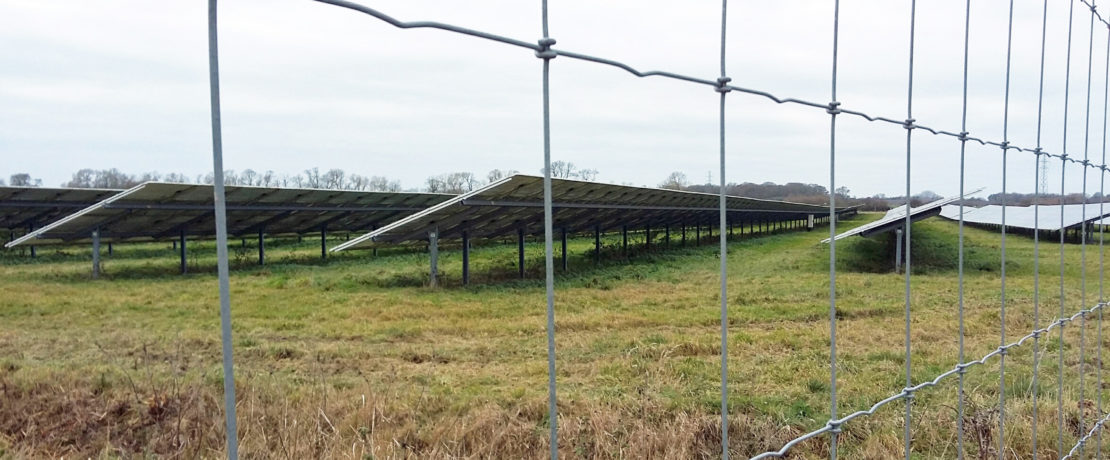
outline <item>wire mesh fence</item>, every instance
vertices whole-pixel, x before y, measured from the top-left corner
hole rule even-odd
[[[785,97],[763,90],[734,85],[726,70],[727,0],[721,4],[719,77],[695,76],[660,70],[642,70],[619,60],[555,48],[556,41],[549,29],[547,0],[542,0],[540,38],[533,42],[440,22],[400,20],[374,8],[342,0],[315,0],[365,14],[400,29],[431,28],[530,50],[541,60],[543,129],[548,417],[551,458],[559,456],[559,415],[556,372],[556,313],[559,304],[554,279],[551,183],[551,63],[559,57],[617,68],[639,77],[665,78],[712,89],[719,101],[720,228],[726,228],[726,109],[729,94],[744,93],[805,110],[822,110],[829,116],[829,285],[828,298],[829,418],[825,423],[771,451],[754,454],[753,459],[783,457],[804,443],[827,439],[829,458],[837,458],[844,430],[889,406],[903,406],[901,448],[906,460],[914,454],[914,402],[920,392],[955,391],[956,405],[955,457],[962,458],[968,452],[966,375],[973,370],[997,374],[997,438],[990,445],[979,438],[977,450],[981,458],[992,452],[997,458],[1038,456],[1038,426],[1053,424],[1056,432],[1056,458],[1102,457],[1102,430],[1110,416],[1104,411],[1102,367],[1104,291],[1103,225],[1097,225],[1097,236],[1084,229],[1079,243],[1081,280],[1078,303],[1069,300],[1065,277],[1070,267],[1065,256],[1065,232],[1059,232],[1058,314],[1046,322],[1040,310],[1040,228],[1033,229],[1032,328],[1015,340],[1007,329],[1007,246],[1006,203],[1002,205],[999,284],[997,292],[998,346],[984,355],[967,359],[965,347],[965,261],[964,202],[959,203],[957,301],[954,310],[958,351],[948,369],[924,380],[915,374],[913,332],[914,275],[911,246],[912,218],[907,211],[904,224],[904,387],[890,389],[890,396],[861,408],[842,407],[838,400],[837,297],[836,196],[837,182],[837,122],[843,115],[905,130],[905,200],[908,208],[912,195],[911,168],[914,152],[914,133],[920,131],[959,142],[959,194],[964,195],[967,143],[998,149],[1003,197],[1011,184],[1007,172],[1009,156],[1016,154],[1033,161],[1034,213],[1040,213],[1046,161],[1060,162],[1060,206],[1065,204],[1068,168],[1080,168],[1084,205],[1088,200],[1088,170],[1099,174],[1098,197],[1101,218],[1106,172],[1107,96],[1110,90],[1110,24],[1099,12],[1093,1],[1043,2],[1040,36],[1040,65],[1035,146],[1010,143],[1011,60],[1014,41],[1014,0],[1003,9],[1007,14],[1004,91],[1001,138],[993,138],[968,131],[969,46],[973,29],[971,1],[966,0],[963,15],[963,58],[961,120],[959,129],[944,129],[914,119],[915,33],[918,23],[916,0],[911,0],[905,31],[908,35],[905,117],[875,115],[837,99],[840,1],[833,0],[829,102],[821,102]],[[222,325],[229,455],[237,457],[226,241],[221,173],[222,169],[215,0],[209,0],[209,39],[213,141]],[[1063,142],[1056,152],[1042,145],[1042,121],[1045,110],[1045,55],[1049,11],[1066,8],[1068,19],[1063,110]],[[722,230],[720,237],[720,457],[729,458],[729,394],[745,391],[745,382],[729,381],[729,314],[727,236]],[[1068,135],[1076,135],[1068,119],[1073,53],[1072,27],[1089,10],[1082,153],[1069,152]],[[1092,106],[1095,38],[1105,27],[1107,34],[1107,56],[1104,60],[1101,157],[1093,161]],[[1021,350],[1032,360],[1030,391],[1015,392],[1006,370],[1007,357]],[[1057,357],[1054,382],[1055,414],[1038,412],[1041,380],[1053,378],[1042,359]],[[1028,423],[1030,451],[1018,453],[1009,448],[1015,424]],[[1088,248],[1096,237],[1098,297],[1088,294]],[[1073,408],[1065,408],[1066,393],[1076,391],[1080,405],[1094,405],[1066,421]],[[1031,417],[1015,417],[1009,414],[1016,398],[1029,399]],[[1066,359],[1067,339],[1078,340],[1078,359]],[[1086,400],[1090,374],[1094,374],[1095,401]],[[1066,337],[1065,329],[1078,328],[1078,337]],[[1095,326],[1093,344],[1087,336],[1091,321]],[[1077,380],[1074,386],[1066,380],[1073,374]],[[1065,227],[1063,206],[1059,226]],[[955,379],[955,388],[942,386]],[[979,386],[969,391],[987,391]]]

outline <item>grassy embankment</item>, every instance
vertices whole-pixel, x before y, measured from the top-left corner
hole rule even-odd
[[[428,259],[418,248],[340,254],[325,263],[318,260],[319,239],[274,241],[266,248],[270,265],[255,267],[252,242],[233,253],[232,292],[241,449],[252,457],[303,458],[386,458],[421,457],[538,458],[546,454],[546,350],[541,242],[526,246],[528,280],[515,281],[515,244],[485,244],[472,251],[473,286],[459,287],[459,250],[441,251],[446,288],[424,288]],[[176,275],[177,258],[166,243],[118,245],[113,256],[104,256],[105,279],[90,281],[88,249],[42,249],[34,261],[11,251],[0,253],[0,456],[128,457],[149,454],[187,458],[220,456],[223,448],[219,320],[212,243],[191,243],[190,276]],[[557,276],[556,306],[561,449],[568,458],[711,458],[719,453],[719,293],[715,244],[680,248],[673,232],[671,249],[644,251],[638,234],[634,254],[622,258],[617,234],[607,238],[603,266],[593,267],[592,238],[572,239],[571,272]],[[798,434],[822,426],[828,415],[828,251],[821,230],[737,239],[729,246],[731,450],[740,457],[777,447]],[[904,387],[903,352],[904,280],[890,271],[893,242],[853,238],[838,245],[840,414],[864,408]],[[913,382],[929,379],[956,364],[956,224],[933,218],[913,226]],[[1007,444],[1015,456],[1028,457],[1032,391],[1039,395],[1039,451],[1055,457],[1058,341],[1055,331],[1045,344],[1037,389],[1031,386],[1031,345],[1007,355]],[[976,359],[999,345],[999,235],[968,228],[966,277],[967,357]],[[913,411],[914,448],[921,458],[954,458],[955,380],[918,394]],[[901,402],[845,426],[840,449],[845,458],[889,458],[901,455]],[[972,456],[989,453],[997,437],[997,359],[968,372],[968,444]],[[1032,239],[1012,236],[1007,242],[1007,335],[1013,339],[1033,329]],[[1079,327],[1068,326],[1065,340],[1067,447],[1077,434]],[[1041,244],[1041,325],[1059,311],[1059,245]],[[1080,247],[1065,246],[1065,305],[1070,314],[1081,306]],[[1088,305],[1098,300],[1097,246],[1088,250]],[[796,458],[827,457],[827,437],[799,445]],[[1094,365],[1094,322],[1086,330],[1088,365]],[[1086,399],[1093,399],[1095,373],[1086,375]],[[876,217],[862,216],[841,226],[847,228]]]

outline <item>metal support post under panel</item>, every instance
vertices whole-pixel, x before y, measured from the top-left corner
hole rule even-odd
[[[562,266],[564,273],[568,270],[567,247],[567,230],[565,227],[561,229],[561,239],[562,261]]]
[[[894,264],[896,273],[900,273],[901,268],[902,252],[902,240],[903,230],[899,228],[895,230],[896,236],[896,247]]]
[[[628,244],[627,231],[627,226],[622,225],[622,251],[627,257],[627,248]]]
[[[595,258],[595,265],[600,265],[600,226],[595,225],[594,229],[595,243],[595,248],[594,252]]]
[[[464,230],[462,233],[462,281],[463,285],[469,285],[469,264],[470,244],[468,231]]]
[[[523,280],[525,276],[524,257],[524,228],[518,228],[518,262],[519,278]]]
[[[430,287],[437,287],[438,263],[438,229],[434,229],[428,233],[429,242],[430,262]]]
[[[179,236],[179,242],[178,246],[180,251],[180,273],[186,275],[187,271],[186,230],[182,229]]]
[[[98,279],[100,272],[100,235],[99,228],[93,230],[92,235],[92,279]]]

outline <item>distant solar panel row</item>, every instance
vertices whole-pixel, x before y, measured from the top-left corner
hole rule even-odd
[[[404,193],[227,186],[226,191],[229,233],[235,235],[251,234],[264,231],[269,234],[290,234],[319,230],[323,228],[340,231],[366,231],[448,199],[452,195],[423,193]],[[160,239],[176,237],[180,234],[199,236],[214,235],[213,186],[149,182],[114,194],[82,209],[69,211],[69,215],[9,243],[8,247],[28,242],[37,244],[60,243],[89,238],[92,231],[99,229],[101,238],[107,241]]]
[[[1031,230],[1057,231],[1078,226],[1085,222],[1089,223],[1099,221],[1110,215],[1110,204],[1102,204],[1102,211],[1099,203],[1087,203],[1089,204],[1053,205],[1040,205],[1035,208],[1031,206],[1005,206],[1006,226]],[[963,218],[965,223],[984,225],[1002,225],[1002,217],[1003,207],[999,205],[990,205],[977,208],[965,206]],[[953,220],[959,220],[959,206],[949,204],[941,212],[940,216]],[[1061,211],[1063,211],[1063,223],[1061,219]]]
[[[469,193],[463,194],[335,247],[333,252],[380,243],[394,243],[428,239],[429,232],[436,231],[439,238],[461,237],[464,231],[472,238],[495,237],[514,234],[523,229],[529,234],[542,233],[543,209],[543,177],[515,175]],[[687,223],[716,224],[719,216],[719,195],[685,191],[645,188],[561,179],[552,179],[553,227],[573,232],[653,225],[658,227]],[[810,215],[828,214],[826,206],[727,196],[726,205],[729,222],[764,220],[769,222],[793,219],[805,219]]]
[[[340,250],[378,243],[429,241],[432,257],[432,279],[434,284],[436,244],[442,238],[463,238],[464,284],[466,280],[469,238],[487,238],[516,234],[521,252],[524,235],[542,233],[543,205],[543,179],[535,176],[515,175],[461,196],[425,193],[403,193],[226,186],[228,232],[232,235],[258,235],[259,264],[264,263],[264,236],[321,231],[321,257],[327,256],[326,231],[369,232],[332,250]],[[212,237],[214,230],[213,186],[149,182],[126,190],[17,189],[8,193],[5,204],[23,198],[23,204],[9,208],[21,212],[34,208],[33,217],[46,221],[46,216],[65,215],[5,245],[65,243],[91,240],[95,249],[102,242],[176,239],[183,273],[187,270],[185,246],[188,236]],[[552,181],[554,224],[565,240],[567,233],[594,231],[596,244],[598,232],[616,229],[678,227],[693,226],[697,235],[702,225],[710,229],[720,222],[720,195],[556,179]],[[726,196],[727,226],[757,226],[762,230],[796,227],[828,217],[827,206]],[[29,217],[5,210],[5,217],[19,225]],[[98,272],[97,256],[94,251],[94,277]],[[838,208],[839,214],[855,209]]]
[[[852,236],[857,235],[866,237],[891,231],[905,225],[906,211],[906,206],[902,205],[888,211],[881,219],[852,229],[835,236],[836,241]],[[943,207],[948,204],[957,201],[960,197],[951,198],[938,200],[910,209],[910,220],[914,222],[941,214]],[[981,189],[969,193],[965,195],[977,194]],[[826,238],[821,243],[829,243],[830,239]]]
[[[109,189],[34,188],[26,187],[0,187],[0,229],[23,231],[52,222],[121,192],[123,190]]]

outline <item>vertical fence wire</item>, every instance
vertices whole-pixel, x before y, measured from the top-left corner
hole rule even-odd
[[[1037,107],[1036,140],[1034,171],[1034,192],[1033,203],[1034,211],[1033,290],[1033,330],[1040,331],[1039,291],[1039,194],[1044,191],[1040,189],[1040,170],[1041,162],[1048,159],[1042,159],[1042,131],[1045,55],[1047,31],[1047,22],[1048,0],[1044,0],[1042,12],[1042,33],[1041,37],[1039,75]],[[1038,382],[1040,358],[1040,338],[1042,333],[1034,333],[1032,373],[1032,404],[1031,441],[1032,459],[1036,460],[1038,453],[1038,403],[1039,387]]]
[[[911,171],[912,133],[914,120],[912,116],[913,86],[914,40],[915,36],[916,0],[911,0],[909,48],[908,58],[907,114],[904,126],[906,130],[906,190],[905,200],[906,212],[904,224],[905,292],[905,391],[909,392],[912,386],[911,337],[911,237]],[[911,391],[905,398],[904,430],[903,437],[904,456],[906,460],[910,460],[911,446],[911,415],[913,395]]]
[[[1104,76],[1104,111],[1103,118],[1101,162],[1103,166],[1099,171],[1100,178],[1099,223],[1099,286],[1098,303],[1105,303],[1104,290],[1104,223],[1101,217],[1105,215],[1104,207],[1105,197],[1106,152],[1108,103],[1110,103],[1110,30],[1108,30]],[[1097,407],[1098,414],[1103,415],[1103,385],[1102,372],[1103,368],[1102,351],[1104,345],[1102,336],[1103,312],[1101,308],[1098,312],[1096,338],[1097,348],[1097,377],[1096,386],[1098,390]],[[1097,431],[1096,450],[1096,458],[1101,460],[1102,448],[1102,429]]]
[[[719,148],[720,184],[719,195],[720,293],[721,385],[721,423],[722,459],[729,459],[728,418],[728,341],[727,288],[727,234],[725,230],[727,226],[726,202],[725,117],[727,85],[730,80],[727,76],[726,65],[727,0],[722,0],[720,52],[720,75],[718,79],[719,105]]]
[[[541,0],[541,16],[543,37],[539,42],[541,48],[535,54],[543,60],[542,69],[544,176],[543,186],[544,190],[545,272],[548,379],[548,410],[550,457],[554,460],[558,458],[558,420],[556,382],[555,332],[554,311],[554,273],[553,250],[553,220],[551,174],[550,109],[550,86],[549,71],[551,59],[556,56],[549,49],[556,42],[549,36],[547,0]]]
[[[1093,46],[1095,15],[1094,0],[1092,0],[1090,8],[1087,79],[1083,149],[1083,165],[1089,165],[1090,106],[1093,59]],[[1080,232],[1080,259],[1081,306],[1085,307],[1087,304],[1086,285],[1086,241],[1087,227],[1086,214],[1087,171],[1084,166],[1082,184],[1082,200]],[[1084,400],[1085,388],[1084,383],[1085,371],[1086,313],[1080,317],[1080,339],[1078,373],[1079,392],[1078,399],[1080,406],[1078,417],[1079,434],[1085,433],[1085,425],[1082,404]],[[1080,440],[1079,453],[1081,458],[1084,452],[1084,442]]]
[[[1000,250],[1001,254],[1000,269],[1001,280],[1000,291],[1000,340],[999,345],[1002,351],[999,355],[999,416],[998,425],[999,429],[997,453],[999,460],[1003,460],[1005,456],[1005,391],[1006,323],[1006,238],[1007,234],[1006,223],[1007,161],[1009,145],[1008,138],[1010,98],[1010,81],[1013,17],[1013,0],[1010,0],[1007,27],[1007,40],[1003,121],[1003,140],[1001,144],[1002,163],[1001,167],[1002,177],[1002,191],[1003,201],[1001,209],[1001,243]]]
[[[828,110],[830,117],[830,141],[829,170],[830,178],[829,197],[829,220],[830,224],[829,233],[829,305],[830,367],[830,420],[836,420],[838,416],[837,405],[837,349],[836,292],[836,229],[837,225],[836,210],[836,117],[839,112],[837,98],[837,77],[839,22],[839,0],[835,0],[834,5],[831,83],[831,97]],[[830,460],[836,460],[838,453],[838,442],[839,426],[834,426],[830,431]]]
[[[1064,451],[1064,405],[1063,401],[1064,381],[1064,343],[1065,293],[1064,278],[1065,272],[1064,247],[1065,241],[1064,214],[1067,155],[1068,114],[1069,104],[1070,74],[1072,31],[1074,4],[1074,0],[1070,0],[1069,4],[1067,40],[1063,125],[1062,152],[1060,156],[1061,164],[1060,207],[1059,250],[1060,265],[1059,270],[1059,327],[1057,397],[1057,413],[1058,455],[1062,455]]]
[[[233,365],[230,306],[225,189],[223,180],[222,131],[219,84],[217,20],[217,0],[208,0],[208,13],[209,71],[211,122],[213,152],[214,202],[215,223],[217,238],[218,277],[220,305],[225,421],[228,459],[234,460],[238,458],[238,446],[236,404]]]
[[[967,138],[968,74],[969,51],[970,9],[971,0],[965,0],[965,25],[963,65],[960,148],[959,189],[960,198],[959,202],[958,237],[958,363],[959,367],[957,393],[957,459],[964,459],[964,422],[965,400],[964,393],[965,373],[965,352],[964,343],[965,335],[964,312],[964,206],[965,184],[965,158]]]

